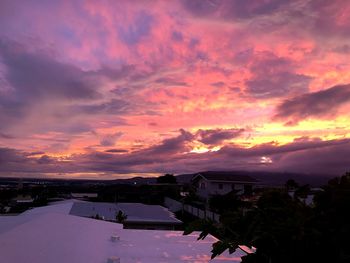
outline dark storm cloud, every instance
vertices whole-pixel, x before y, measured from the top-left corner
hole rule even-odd
[[[168,171],[175,172],[195,172],[201,169],[233,169],[284,170],[286,166],[291,171],[300,171],[318,173],[343,173],[345,168],[349,166],[347,157],[335,158],[334,154],[338,148],[343,152],[348,152],[350,148],[350,139],[339,140],[323,141],[319,139],[306,138],[302,138],[286,145],[281,146],[274,143],[263,144],[250,148],[245,148],[238,146],[227,146],[216,152],[210,152],[198,154],[194,153],[183,154],[183,150],[188,150],[184,144],[193,138],[191,135],[182,133],[178,136],[164,141],[157,145],[133,152],[127,153],[113,154],[96,152],[84,155],[80,155],[73,161],[86,170],[122,172],[164,172]],[[262,157],[269,157],[272,162],[267,164],[260,161]],[[327,167],[321,163],[328,158]],[[299,165],[295,164],[298,159]],[[321,160],[317,158],[323,156]]]
[[[291,119],[293,122],[305,119],[311,117],[320,117],[329,116],[332,114],[336,113],[339,108],[345,104],[350,102],[350,84],[345,85],[340,85],[332,87],[331,88],[294,97],[295,98],[288,99],[283,102],[277,107],[276,112],[274,119],[279,120],[287,120]]]
[[[279,145],[274,142],[266,143],[262,144],[249,148],[242,148],[239,146],[232,145],[226,146],[221,149],[219,153],[225,154],[230,156],[241,157],[263,156],[267,156],[285,154],[290,152],[294,152],[320,148],[337,145],[349,144],[350,139],[332,140],[327,141],[323,141],[320,139],[305,139],[304,136],[302,140],[297,139],[291,143],[284,145]]]
[[[233,139],[233,138],[237,137],[243,133],[245,129],[213,129],[211,130],[200,130],[195,134],[200,137],[199,138],[198,140],[203,143],[209,145],[214,145],[219,144],[225,140]]]
[[[275,170],[282,170],[295,172],[310,173],[318,173],[323,174],[327,173],[339,176],[346,172],[350,171],[350,164],[349,160],[350,152],[350,142],[344,142],[344,143],[329,145],[328,147],[316,148],[308,151],[292,152],[286,155],[281,157],[279,162],[276,163]]]
[[[180,134],[175,137],[163,140],[160,144],[152,146],[132,152],[126,152],[114,149],[103,152],[94,151],[84,154],[73,155],[69,160],[62,161],[44,154],[39,157],[17,150],[6,148],[0,148],[0,172],[55,172],[59,171],[64,172],[108,172],[119,173],[142,172],[195,172],[201,169],[227,169],[284,170],[300,172],[321,173],[333,173],[343,174],[349,167],[350,139],[324,141],[320,139],[303,137],[285,145],[278,145],[272,142],[249,148],[233,145],[229,145],[216,152],[210,152],[198,154],[194,153],[184,153],[190,149],[185,145],[193,139],[193,135],[181,129]],[[262,157],[270,157],[271,163],[260,162]]]
[[[156,154],[157,155],[167,153],[175,153],[184,152],[188,150],[188,147],[186,143],[192,141],[195,137],[193,134],[183,129],[179,129],[180,134],[176,137],[163,140],[161,144],[152,147],[147,150],[152,154]]]

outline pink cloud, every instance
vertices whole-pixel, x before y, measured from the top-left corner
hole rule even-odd
[[[263,167],[258,158],[268,154],[270,148],[279,149],[301,136],[321,136],[322,141],[333,142],[349,138],[350,125],[347,113],[349,109],[346,92],[334,93],[342,83],[350,83],[350,74],[348,38],[349,4],[346,0],[328,1],[292,1],[288,0],[248,1],[120,1],[33,1],[2,1],[0,5],[0,130],[0,145],[14,158],[10,165],[12,170],[23,159],[28,167],[40,167],[44,171],[53,171],[56,164],[64,170],[74,172],[73,163],[79,164],[83,171],[100,170],[111,171],[117,167],[111,163],[117,154],[123,164],[132,163],[131,168],[124,167],[122,171],[160,171],[160,166],[174,171],[175,164],[185,171],[206,168],[231,167],[225,154],[236,149],[232,142],[239,139],[238,154],[249,153],[247,159],[234,164],[232,168],[248,168]],[[199,143],[223,147],[219,152],[196,155],[191,153],[193,140]],[[255,131],[254,138],[241,136],[241,129],[265,126],[271,129]],[[300,153],[279,152],[279,160],[299,161]],[[337,131],[323,127],[312,127],[311,121],[327,121],[327,125],[337,127]],[[23,156],[27,152],[43,152],[42,158]],[[311,153],[311,149],[303,149],[312,156],[331,154],[322,148],[322,153]],[[278,145],[265,145],[272,133]],[[60,163],[54,158],[58,155],[69,160],[68,164]],[[287,162],[273,164],[274,169],[288,167]],[[163,153],[161,166],[156,164],[160,149]],[[289,130],[280,127],[289,122],[295,126]],[[250,154],[258,149],[263,149],[257,156]],[[95,167],[86,165],[90,160],[94,160]],[[216,164],[206,164],[212,157]],[[249,151],[240,145],[250,145]],[[203,130],[201,140],[198,131]],[[179,136],[176,131],[183,129]],[[300,121],[307,122],[299,126]]]

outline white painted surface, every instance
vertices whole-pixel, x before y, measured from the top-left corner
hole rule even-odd
[[[202,241],[197,241],[198,233],[184,237],[181,231],[159,231],[122,229],[120,224],[107,222],[58,213],[47,213],[34,215],[31,220],[21,224],[0,235],[0,248],[1,262],[12,263],[60,263],[64,262],[75,263],[106,263],[109,257],[119,257],[121,263],[136,263],[185,262],[200,263],[208,262],[210,258],[211,244],[217,240],[211,236]],[[244,255],[243,251],[238,251],[232,255],[226,253],[210,262],[240,262],[240,257]],[[110,240],[111,235],[117,235],[121,238],[116,243]]]

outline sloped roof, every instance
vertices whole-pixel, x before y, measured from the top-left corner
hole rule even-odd
[[[157,205],[147,205],[139,203],[105,203],[83,202],[75,202],[72,207],[69,213],[72,215],[87,217],[95,216],[97,214],[104,217],[107,220],[114,220],[116,213],[120,210],[126,214],[127,216],[126,222],[151,222],[164,223],[181,224],[182,222],[176,218],[175,218],[174,214],[164,207]]]
[[[209,181],[233,182],[245,182],[254,183],[259,182],[254,178],[250,176],[243,174],[239,172],[225,171],[206,171],[204,172],[200,172],[194,175],[192,179],[193,180],[195,180],[198,176],[202,176],[203,177]]]

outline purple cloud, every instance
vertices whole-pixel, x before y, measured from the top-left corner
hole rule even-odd
[[[8,82],[14,89],[14,94],[10,94],[18,100],[35,100],[47,97],[53,98],[78,99],[97,99],[100,95],[94,88],[94,82],[89,78],[89,74],[74,66],[59,62],[54,58],[43,52],[37,53],[30,52],[23,47],[16,43],[1,40],[0,43],[0,54],[3,62],[6,67],[5,77]]]
[[[294,2],[290,0],[269,0],[265,1],[255,0],[248,1],[244,0],[200,0],[186,1],[184,0],[183,3],[186,9],[196,16],[216,17],[222,19],[243,19],[250,18],[256,16],[265,15],[270,14],[276,12]]]
[[[244,129],[217,129],[213,130],[201,130],[197,131],[196,136],[200,137],[199,138],[198,140],[203,143],[209,145],[216,145],[222,143],[223,141],[235,138],[241,135],[244,131]]]
[[[193,139],[193,135],[182,130],[178,136],[164,140],[158,145],[151,146],[134,152],[125,152],[111,150],[107,152],[91,152],[84,154],[75,155],[64,161],[44,155],[40,157],[34,157],[28,153],[8,148],[0,148],[0,174],[11,172],[43,173],[60,171],[65,173],[78,172],[128,173],[147,172],[172,172],[176,173],[189,172],[195,172],[202,169],[207,170],[213,170],[222,168],[234,170],[265,170],[276,171],[287,170],[291,172],[301,172],[327,174],[341,174],[350,168],[348,160],[350,145],[350,139],[325,141],[315,138],[308,138],[304,137],[286,145],[281,146],[273,143],[263,144],[250,148],[245,148],[233,145],[227,146],[216,152],[209,152],[200,154],[192,153],[183,154],[182,150],[187,150],[186,143]],[[263,162],[262,157],[271,159],[269,163]]]
[[[350,102],[350,84],[345,85],[340,85],[336,86],[323,90],[315,92],[305,94],[283,101],[276,109],[276,113],[273,118],[276,120],[281,120],[290,119],[294,122],[302,120],[311,117],[320,117],[329,116],[336,113],[339,108],[345,104]]]
[[[263,98],[282,97],[291,94],[297,94],[301,92],[307,92],[311,77],[301,74],[296,73],[292,61],[285,58],[278,57],[272,53],[267,52],[259,54],[254,59],[250,67],[250,70],[254,76],[245,82],[247,86],[245,91],[250,95],[256,98]]]
[[[179,129],[180,134],[176,137],[163,140],[161,144],[151,147],[146,151],[150,153],[148,154],[153,154],[157,156],[161,154],[178,153],[184,152],[189,150],[189,148],[187,145],[187,143],[192,141],[195,138],[193,134],[183,129]]]
[[[118,26],[118,34],[120,38],[125,44],[130,45],[134,45],[139,43],[143,38],[148,36],[151,32],[152,26],[154,23],[154,17],[151,15],[143,11],[137,14],[133,23],[127,26],[121,26],[123,25]]]
[[[122,132],[117,132],[113,134],[108,134],[103,136],[100,141],[100,144],[103,146],[114,146],[116,142],[123,134]]]
[[[122,149],[110,149],[105,151],[107,153],[126,153],[129,151]]]

